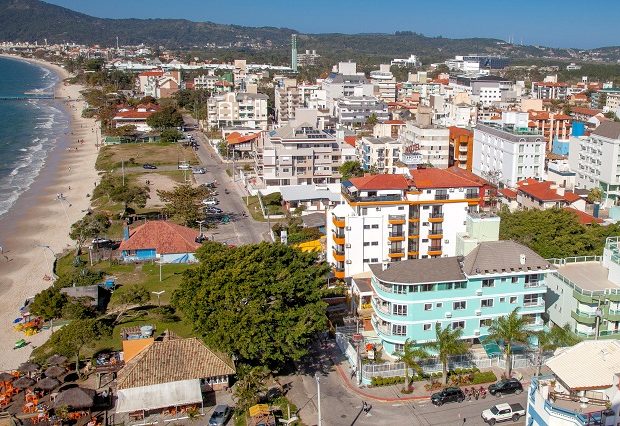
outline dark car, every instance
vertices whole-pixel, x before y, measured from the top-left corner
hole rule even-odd
[[[489,386],[488,390],[491,395],[500,395],[513,393],[520,394],[523,390],[522,384],[515,378],[501,380]]]
[[[145,163],[144,165],[143,163],[143,168],[146,169],[150,170],[157,169],[157,167],[155,165],[147,163]]]
[[[209,420],[208,425],[211,426],[221,426],[225,425],[227,421],[231,414],[231,408],[227,405],[217,405],[214,410]]]
[[[455,387],[446,387],[442,391],[435,393],[431,396],[431,401],[435,406],[440,406],[448,402],[463,402],[465,398],[463,391],[459,388]]]
[[[223,213],[223,210],[217,207],[212,206],[210,207],[205,208],[205,211],[206,213],[219,214]]]

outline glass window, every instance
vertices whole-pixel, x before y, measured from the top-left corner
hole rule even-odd
[[[436,308],[441,308],[443,307],[443,303],[442,302],[438,302],[437,304],[436,302]]]
[[[518,303],[517,302],[517,297],[515,296],[511,296],[509,300],[509,303],[514,304]]]
[[[457,282],[455,283],[454,284],[454,289],[465,289],[467,287],[467,283],[465,282]]]
[[[456,321],[452,323],[452,329],[464,329],[465,327],[465,321]]]
[[[405,336],[406,334],[406,325],[394,324],[392,326],[392,333],[395,335],[401,336]]]
[[[406,316],[407,314],[407,305],[401,304],[393,304],[392,307],[392,313],[395,315]]]
[[[425,304],[424,305],[424,309],[425,311],[429,311],[432,310],[432,303],[427,303]]]
[[[510,281],[514,284],[519,282],[519,277],[517,276],[513,276],[511,280],[513,281]]]
[[[485,299],[481,300],[481,307],[484,308],[493,307],[493,304],[494,300],[492,299]]]
[[[425,323],[424,325],[423,323],[423,327],[424,331],[427,331],[431,329],[432,325],[433,324],[427,323]]]
[[[403,285],[395,284],[393,286],[393,292],[397,294],[406,294],[407,290],[407,286]]]
[[[370,225],[364,225],[363,228],[366,229],[370,229]]]
[[[372,244],[370,245],[374,246],[378,246],[378,242],[376,241],[370,243]]]
[[[482,327],[488,327],[491,325],[492,321],[492,319],[491,318],[487,318],[485,319],[481,319],[479,323],[479,326]]]
[[[462,310],[466,309],[466,301],[456,301],[458,302],[453,302],[453,310]]]
[[[539,301],[539,295],[537,294],[527,294],[525,295],[524,296],[524,302],[523,300],[524,305],[537,305]]]
[[[369,246],[370,244],[370,242],[365,242],[364,241],[363,246]]]
[[[494,279],[483,279],[482,282],[482,288],[494,287]]]
[[[371,263],[376,263],[378,262],[378,258],[371,258]]]
[[[404,344],[400,344],[396,343],[394,346],[395,352],[403,352],[404,350]]]
[[[432,284],[423,284],[418,286],[420,292],[424,292],[433,291],[434,289],[434,285]]]
[[[373,224],[372,227],[372,229],[378,229],[379,227],[379,225],[377,224]]]

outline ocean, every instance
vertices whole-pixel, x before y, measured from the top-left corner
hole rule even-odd
[[[22,97],[28,93],[51,92],[59,77],[53,72],[43,67],[18,60],[0,58],[0,217],[9,211],[20,195],[30,187],[41,171],[51,150],[64,139],[69,127],[69,116],[59,100],[48,99],[6,100],[1,98],[10,97]]]

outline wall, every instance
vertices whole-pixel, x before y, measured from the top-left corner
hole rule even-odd
[[[577,309],[578,302],[573,296],[573,289],[555,274],[549,274],[546,279],[547,283],[547,292],[545,296],[546,312],[552,322],[560,327],[570,323],[571,330],[574,330],[576,322],[571,316],[571,312]]]

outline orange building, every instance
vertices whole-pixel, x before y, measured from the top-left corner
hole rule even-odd
[[[449,148],[450,152],[449,157],[449,166],[456,166],[471,172],[472,170],[473,142],[473,131],[463,128],[453,126],[448,128],[450,132],[449,137]]]
[[[547,145],[547,151],[551,151],[553,142],[554,139],[563,140],[568,140],[571,133],[572,119],[570,116],[563,114],[556,114],[543,111],[537,111],[529,110],[529,127],[537,130],[544,135]]]

